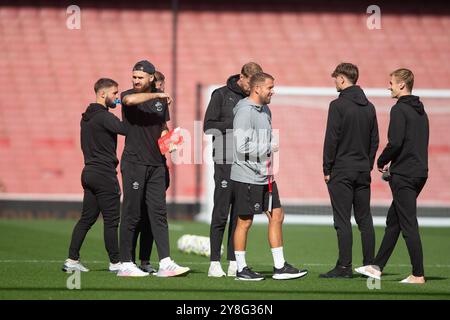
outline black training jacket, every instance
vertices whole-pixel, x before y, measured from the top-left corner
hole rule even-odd
[[[375,108],[372,103],[368,101],[363,91],[359,86],[353,85],[341,91],[339,97],[330,103],[323,152],[323,171],[324,175],[330,175],[332,171],[355,171],[366,172],[372,170],[379,141],[377,118]]]
[[[246,95],[237,84],[240,75],[233,75],[227,79],[227,85],[214,90],[211,96],[211,99],[207,108],[204,119],[204,130],[205,134],[213,134],[213,160],[217,163],[227,163],[231,164],[233,160],[233,109],[240,100],[246,97]]]
[[[116,173],[116,169],[118,162],[116,154],[117,140],[117,134],[125,135],[126,133],[124,125],[114,114],[110,113],[106,107],[97,103],[91,103],[83,114],[80,122],[81,130],[81,145],[84,157],[85,170],[100,172]]]
[[[390,120],[388,132],[388,143],[377,161],[377,165],[380,169],[390,162],[390,172],[410,177],[428,177],[428,156],[429,134],[429,121],[423,105],[418,96],[410,95],[399,97],[397,102],[392,108],[390,114]]]

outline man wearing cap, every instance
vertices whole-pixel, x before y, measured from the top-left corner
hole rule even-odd
[[[139,225],[136,230],[135,235],[133,242],[132,259],[134,263],[136,260],[135,254],[137,245],[137,241],[139,237],[139,254],[140,264],[139,268],[143,271],[147,272],[151,274],[156,274],[157,272],[150,263],[150,257],[152,252],[153,242],[153,235],[151,229],[150,222],[148,216],[147,209],[144,202],[141,208],[141,220]],[[155,71],[154,76],[154,80],[152,83],[152,92],[165,92],[165,77],[163,73],[159,71]],[[170,184],[170,176],[168,168],[166,166],[166,191]]]
[[[132,71],[132,78],[133,88],[122,93],[122,118],[127,130],[125,145],[121,161],[121,168],[123,183],[123,206],[120,229],[120,257],[123,265],[117,276],[143,277],[150,274],[141,270],[132,262],[133,239],[141,217],[142,206],[145,204],[153,236],[156,243],[160,264],[157,276],[164,277],[178,276],[189,272],[189,268],[178,266],[170,257],[166,202],[166,157],[159,152],[158,139],[169,131],[166,122],[170,120],[168,106],[171,102],[170,96],[161,92],[152,92],[152,84],[154,80],[155,67],[147,60],[137,62]]]

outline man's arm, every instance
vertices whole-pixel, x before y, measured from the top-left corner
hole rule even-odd
[[[329,107],[327,123],[324,145],[323,154],[323,170],[324,176],[328,176],[331,174],[331,170],[334,164],[337,150],[339,143],[341,132],[341,116],[337,108],[336,104],[332,102]]]
[[[162,129],[160,137],[164,136],[165,134],[169,133],[169,129],[167,123],[170,119],[169,109],[168,108],[168,104],[165,113],[165,121],[162,126]],[[171,143],[169,145],[169,153],[171,153],[176,150],[177,150],[177,146],[175,144]]]
[[[402,112],[399,107],[392,107],[390,114],[390,120],[388,132],[388,143],[379,157],[377,162],[377,166],[379,170],[381,169],[395,158],[401,151],[405,135],[406,125],[406,120]]]
[[[103,125],[107,130],[113,133],[122,135],[126,135],[126,128],[123,122],[113,114],[112,113],[108,113],[104,118]]]
[[[160,136],[162,137],[163,136],[169,132],[169,131],[168,127],[167,122],[164,122],[164,123],[162,127],[162,131]]]
[[[373,168],[376,154],[379,144],[379,134],[376,113],[375,114],[374,121],[371,132],[370,149],[369,155],[370,167],[371,171]]]
[[[173,101],[167,93],[159,92],[155,92],[153,93],[132,93],[125,95],[122,99],[122,104],[128,106],[134,106],[145,102],[150,100],[159,98],[162,99],[167,99],[167,103],[169,104]]]
[[[222,95],[219,90],[215,90],[211,95],[211,99],[206,110],[204,120],[204,127],[203,129],[205,134],[213,134],[214,130],[218,130],[223,133],[226,133],[226,130],[232,128],[233,120],[232,118],[228,119],[225,121],[221,121],[220,116],[223,103],[223,99]]]
[[[266,144],[262,143],[258,143],[257,141],[252,141],[253,131],[254,131],[251,126],[251,115],[249,111],[244,109],[240,109],[236,114],[234,118],[233,125],[234,134],[237,152],[242,155],[248,155],[252,158],[256,159],[265,157],[271,153],[271,149],[270,142]]]

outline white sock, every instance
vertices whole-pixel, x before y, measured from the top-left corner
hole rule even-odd
[[[244,269],[243,268],[247,266],[246,262],[245,257],[246,252],[244,251],[235,251],[235,252],[237,267],[238,272],[240,272]]]
[[[221,266],[220,263],[220,261],[210,261],[210,266]]]
[[[283,267],[285,262],[283,251],[283,247],[279,247],[277,248],[273,248],[271,249],[273,257],[274,263],[275,268],[279,269]]]
[[[164,268],[163,269],[172,262],[171,258],[169,257],[167,257],[160,260],[160,268]]]

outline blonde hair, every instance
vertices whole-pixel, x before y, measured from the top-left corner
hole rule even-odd
[[[249,62],[244,65],[243,66],[241,70],[241,74],[247,78],[252,76],[255,74],[263,72],[263,71],[260,65],[254,62]]]
[[[395,76],[396,79],[401,81],[405,82],[406,88],[410,91],[412,91],[414,83],[414,75],[412,71],[408,69],[404,68],[401,68],[394,71],[389,75],[391,76]]]

